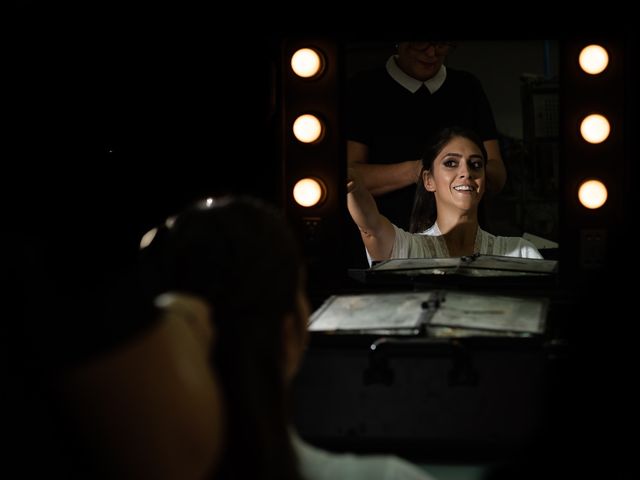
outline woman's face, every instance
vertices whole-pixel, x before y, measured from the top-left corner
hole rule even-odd
[[[485,190],[485,160],[479,147],[471,140],[461,137],[455,137],[439,152],[432,166],[432,170],[423,172],[423,182],[426,189],[434,193],[439,213],[442,208],[452,208],[463,211],[471,211],[476,210]]]

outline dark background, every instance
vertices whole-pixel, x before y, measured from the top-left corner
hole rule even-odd
[[[8,57],[4,69],[5,129],[3,207],[11,225],[54,240],[59,248],[64,248],[64,239],[90,239],[92,256],[109,270],[133,258],[141,235],[190,202],[204,196],[231,193],[251,193],[275,202],[280,182],[275,146],[274,113],[270,105],[271,71],[269,63],[277,36],[265,37],[258,32],[231,39],[214,29],[189,28],[177,19],[147,15],[143,8],[126,10],[110,6],[76,10],[40,5],[34,2],[18,2],[12,16],[7,17]],[[88,247],[66,249],[67,262],[85,264]]]
[[[160,19],[140,9],[129,11],[110,6],[82,10],[14,1],[11,13],[4,18],[7,56],[3,71],[3,94],[5,113],[2,185],[3,222],[7,231],[27,232],[57,255],[51,269],[56,280],[64,278],[70,289],[87,289],[128,264],[135,256],[140,235],[192,200],[208,194],[248,192],[277,202],[281,193],[275,113],[272,108],[272,60],[276,58],[283,31],[247,26],[230,38],[224,16],[211,17],[207,28],[199,28],[166,14]],[[637,167],[636,145],[637,63],[629,61],[625,74],[625,91],[628,107],[625,113],[625,158],[609,160],[624,163],[629,176],[615,188],[625,191],[620,216],[627,221],[610,234],[612,241],[619,242],[620,253],[601,274],[571,279],[581,290],[565,321],[570,325],[573,362],[560,408],[571,415],[561,416],[563,436],[552,443],[555,448],[576,448],[585,455],[562,457],[578,463],[578,472],[605,473],[624,471],[632,456],[631,442],[624,441],[637,431],[636,395],[637,371],[634,282],[627,280],[637,266],[632,232],[637,216],[635,196],[628,195]],[[637,56],[637,34],[623,26],[616,29],[629,47],[628,54]],[[571,33],[561,29],[559,38]],[[562,248],[579,248],[569,243]]]

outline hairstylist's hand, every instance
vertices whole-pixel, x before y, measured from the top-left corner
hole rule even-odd
[[[362,184],[362,180],[360,175],[356,168],[348,167],[347,172],[347,193],[351,193],[356,187]]]

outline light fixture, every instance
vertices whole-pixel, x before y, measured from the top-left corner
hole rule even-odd
[[[147,247],[151,244],[155,237],[158,231],[157,227],[152,229],[145,233],[141,239],[140,242],[139,246],[140,250],[141,250]]]
[[[607,68],[609,61],[609,56],[606,50],[601,45],[592,44],[582,49],[582,50],[579,56],[579,63],[581,68],[587,73],[593,75],[599,74]]]
[[[300,205],[304,207],[309,207],[316,206],[324,200],[326,189],[322,181],[315,178],[308,177],[300,180],[296,183],[293,189],[293,196],[295,201]]]
[[[588,142],[594,144],[601,143],[608,138],[610,131],[610,124],[605,116],[598,114],[591,114],[584,118],[580,126],[580,131],[583,138]]]
[[[313,78],[319,76],[322,72],[324,68],[324,62],[320,53],[314,49],[310,48],[301,48],[295,52],[291,58],[291,68],[295,74],[303,78]]]
[[[580,203],[585,207],[591,209],[597,209],[604,205],[607,199],[608,195],[606,186],[600,180],[591,179],[583,182],[579,187],[578,196]]]
[[[280,196],[285,214],[301,240],[306,261],[309,284],[319,285],[344,274],[342,229],[345,196],[338,194],[343,186],[346,153],[341,135],[341,95],[343,80],[343,51],[336,39],[324,36],[311,39],[306,33],[303,38],[286,37],[282,39],[279,61],[280,75],[275,76],[281,81],[277,92],[281,98],[278,111],[278,137],[281,142],[279,154],[282,164],[282,191]]]
[[[319,141],[322,137],[324,133],[324,127],[322,121],[317,117],[311,114],[304,114],[295,119],[293,126],[293,132],[296,139],[303,143],[313,143]]]

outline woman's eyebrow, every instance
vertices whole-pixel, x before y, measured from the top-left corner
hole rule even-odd
[[[445,154],[444,154],[442,158],[450,157],[463,158],[463,155],[459,153],[453,152],[449,152]],[[480,154],[473,154],[468,157],[469,159],[473,159],[477,158],[480,159],[484,159],[484,157]]]

